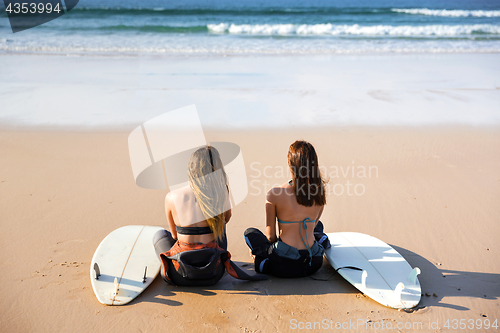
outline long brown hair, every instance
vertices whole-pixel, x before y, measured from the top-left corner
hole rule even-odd
[[[195,151],[191,156],[188,167],[188,178],[190,187],[193,191],[202,212],[206,220],[216,239],[220,240],[224,237],[225,214],[225,205],[228,199],[228,186],[227,177],[218,151],[213,146],[207,145]]]
[[[314,147],[308,142],[298,140],[291,144],[288,153],[288,163],[292,173],[293,186],[294,188],[297,202],[301,205],[309,207],[315,205],[322,206],[326,204],[325,183],[320,172],[318,160]]]

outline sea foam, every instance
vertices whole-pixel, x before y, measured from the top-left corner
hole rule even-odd
[[[382,25],[366,26],[358,25],[308,24],[256,24],[252,25],[248,24],[235,24],[222,23],[218,24],[208,24],[207,27],[210,32],[217,33],[242,34],[255,35],[331,35],[335,36],[344,35],[377,36],[446,36],[450,37],[474,34],[500,34],[500,26],[488,24],[462,25],[435,25],[413,26],[406,25],[400,26]]]
[[[500,10],[460,10],[438,9],[417,8],[411,9],[401,9],[394,8],[392,11],[400,13],[422,15],[436,16],[451,17],[500,17]]]

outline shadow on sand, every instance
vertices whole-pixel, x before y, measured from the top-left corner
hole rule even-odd
[[[311,295],[341,293],[358,293],[357,289],[355,288],[334,271],[334,269],[324,260],[323,266],[313,277],[320,280],[314,280],[308,277],[295,279],[285,279],[269,276],[268,280],[255,282],[239,280],[232,277],[226,273],[218,283],[212,286],[195,286],[191,287],[181,286],[173,286],[166,283],[158,276],[152,284],[136,299],[131,304],[142,302],[155,302],[175,306],[182,305],[182,303],[168,299],[177,294],[182,293],[195,294],[205,296],[214,296],[222,292],[230,294],[262,296],[275,295]],[[242,262],[232,261],[249,274],[255,274],[252,264]]]
[[[395,245],[390,245],[405,258],[412,267],[418,266],[421,270],[421,274],[418,276],[422,289],[423,295],[419,306],[431,307],[429,306],[449,308],[461,311],[469,310],[469,308],[462,306],[443,302],[443,298],[447,298],[447,302],[452,297],[482,298],[493,300],[500,298],[500,274],[476,272],[460,271],[440,268],[420,255]]]
[[[142,302],[152,302],[175,306],[184,304],[170,299],[178,293],[187,293],[205,296],[217,296],[221,291],[231,294],[260,296],[301,295],[316,295],[340,293],[345,294],[358,294],[358,290],[343,278],[324,260],[322,268],[311,277],[292,279],[285,279],[269,276],[268,280],[256,282],[252,282],[234,279],[226,273],[216,285],[207,287],[183,287],[168,285],[159,276],[145,292],[130,304]],[[466,307],[443,302],[443,298],[458,297],[474,297],[494,300],[500,296],[500,274],[460,271],[445,269],[441,269],[420,255],[395,245],[390,245],[405,258],[412,267],[419,267],[422,271],[418,277],[422,288],[423,296],[417,308],[426,307],[443,307],[463,311],[470,310]],[[242,262],[234,262],[250,274],[254,273],[253,264]]]

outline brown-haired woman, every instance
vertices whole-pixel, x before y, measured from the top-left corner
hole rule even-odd
[[[328,240],[323,231],[323,225],[319,220],[326,202],[324,182],[320,172],[317,155],[314,148],[310,143],[303,141],[295,141],[290,147],[288,153],[288,163],[292,178],[289,182],[268,191],[266,201],[266,231],[267,237],[259,230],[255,228],[250,228],[245,231],[245,241],[250,248],[255,260],[255,270],[259,273],[271,274],[280,277],[298,277],[310,275],[317,271],[322,266],[324,247],[329,246]],[[279,230],[279,237],[276,236],[276,223]]]

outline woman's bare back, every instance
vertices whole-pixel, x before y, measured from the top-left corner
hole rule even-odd
[[[307,218],[316,222],[312,223],[310,222],[306,223],[307,229],[305,234],[307,235],[307,241],[311,247],[314,242],[313,228],[320,217],[324,206],[312,206],[308,207],[301,205],[297,202],[293,186],[291,186],[288,182],[278,187],[273,188],[270,192],[272,192],[272,200],[274,204],[276,212],[276,217],[280,220],[290,222],[302,221]],[[304,236],[303,223],[291,223],[287,224],[283,223],[278,223],[279,232],[279,236],[283,242],[298,249],[307,249],[304,244],[300,235],[301,229]]]

